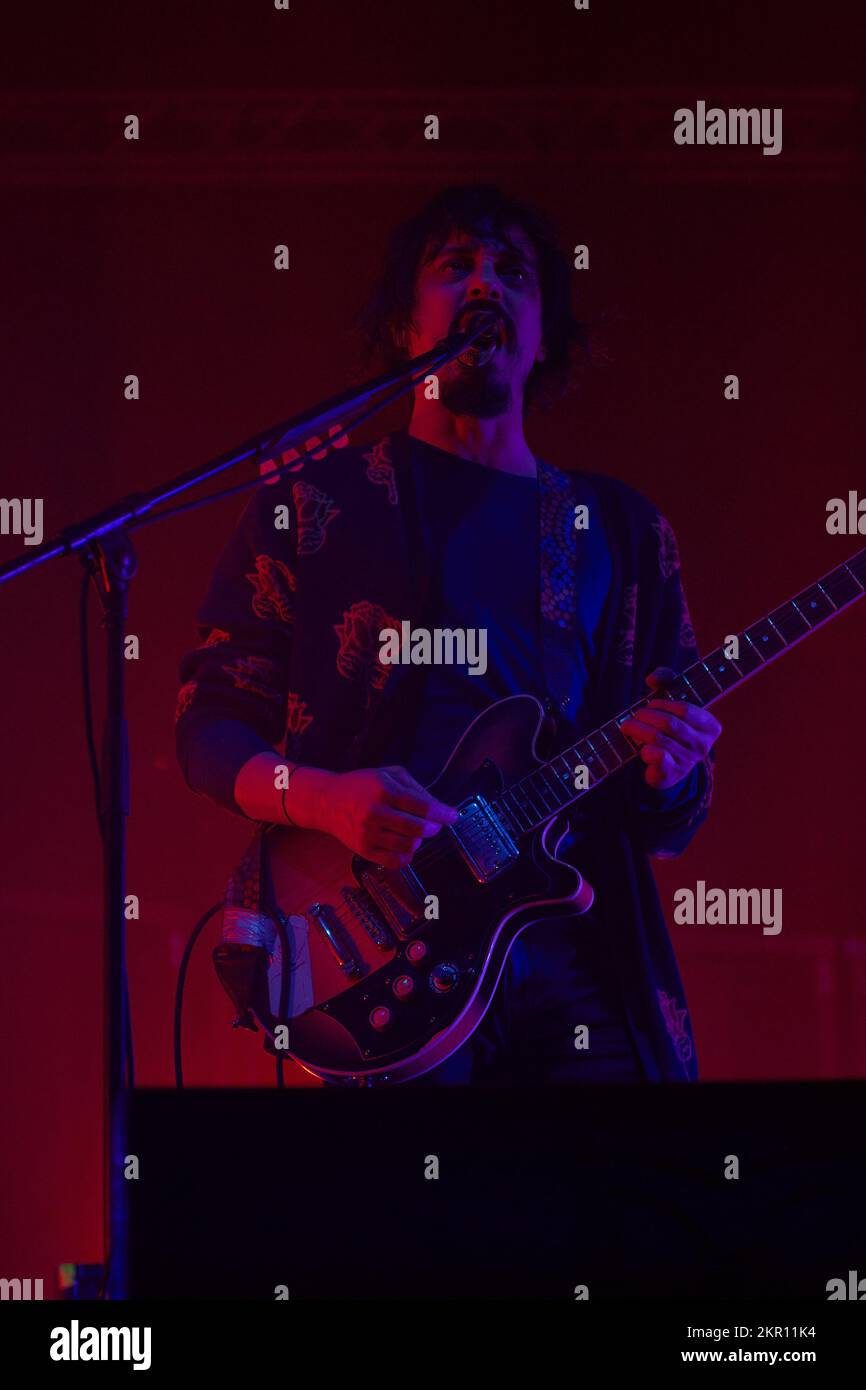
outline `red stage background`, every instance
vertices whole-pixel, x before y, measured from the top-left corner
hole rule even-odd
[[[791,596],[864,543],[825,534],[826,501],[863,486],[863,89],[855,4],[606,4],[578,13],[569,0],[528,5],[292,0],[289,12],[239,2],[182,6],[48,7],[4,49],[0,164],[5,314],[2,495],[44,497],[46,535],[123,493],[149,487],[345,386],[359,365],[350,323],[372,283],[388,230],[445,182],[489,178],[549,209],[566,246],[588,243],[591,269],[574,274],[577,308],[599,327],[608,357],[565,405],[529,423],[531,445],[555,464],[612,473],[649,494],[676,528],[691,612],[703,651]],[[678,886],[782,888],[785,926],[776,938],[755,927],[674,927],[705,1080],[866,1076],[866,955],[859,878],[863,839],[864,603],[721,704],[715,809],[686,855],[656,867],[669,922]],[[5,668],[2,730],[4,1002],[0,1024],[6,1128],[2,1269],[50,1277],[59,1260],[100,1259],[101,947],[99,846],[83,732],[77,625],[80,566],[67,559],[0,590]],[[176,674],[210,570],[245,499],[231,501],[135,533],[139,564],[128,621],[142,656],[127,666],[132,778],[128,884],[141,900],[141,920],[128,925],[137,1083],[172,1085],[170,1022],[177,965],[193,921],[216,899],[249,837],[248,825],[187,792],[173,756]],[[188,1085],[271,1085],[274,1071],[255,1037],[231,1032],[231,1010],[209,966],[216,922],[195,955],[188,990],[184,1052]],[[703,98],[708,104],[783,107],[784,147],[775,158],[756,148],[680,148],[672,143],[673,111]],[[98,731],[101,727],[102,638],[94,599],[90,633]],[[273,270],[273,246],[290,246],[291,271]],[[140,115],[141,140],[122,139],[123,117]],[[123,400],[126,374],[140,376],[141,401]],[[741,400],[722,398],[726,374],[739,374]],[[428,113],[441,121],[439,142],[422,138]],[[5,561],[21,544],[0,538]]]

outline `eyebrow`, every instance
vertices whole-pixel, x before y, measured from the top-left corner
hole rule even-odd
[[[448,244],[439,251],[429,260],[428,264],[449,255],[460,254],[466,254],[478,250],[482,245],[487,244],[476,239],[468,242]],[[535,269],[535,262],[519,249],[504,243],[498,243],[496,254],[507,256],[519,261],[529,269]]]

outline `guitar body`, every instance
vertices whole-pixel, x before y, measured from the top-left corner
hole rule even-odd
[[[288,1023],[288,1038],[278,1055],[291,1057],[308,1071],[329,1081],[360,1084],[390,1084],[415,1078],[443,1061],[471,1036],[488,1009],[512,943],[524,928],[547,917],[584,913],[593,903],[593,890],[576,869],[555,856],[567,825],[556,810],[544,824],[520,836],[490,806],[497,795],[541,765],[535,749],[545,712],[536,697],[517,694],[489,706],[468,727],[429,791],[462,812],[459,820],[422,844],[408,868],[385,871],[353,853],[332,837],[312,830],[272,828],[265,838],[266,868],[289,948],[288,980],[283,979],[283,941],[277,933],[271,958],[267,1000],[252,1010],[273,1041],[278,1022]],[[287,1011],[278,1018],[281,986],[287,993]]]

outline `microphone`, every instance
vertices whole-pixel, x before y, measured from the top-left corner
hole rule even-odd
[[[478,337],[492,330],[496,323],[495,316],[488,311],[479,309],[468,315],[464,327],[447,335],[438,342],[437,347],[447,351],[453,351],[474,341]]]
[[[479,309],[470,312],[467,317],[462,331],[467,335],[472,334],[477,328],[484,328],[492,332],[499,322],[497,316],[489,310]]]
[[[464,351],[458,355],[458,360],[467,366],[475,368],[487,365],[492,359],[500,345],[499,318],[489,310],[479,309],[468,313],[461,335],[468,340]]]

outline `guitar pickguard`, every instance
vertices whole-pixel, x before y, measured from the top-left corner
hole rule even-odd
[[[493,706],[472,722],[430,792],[461,811],[459,819],[421,846],[410,865],[396,871],[379,868],[318,831],[271,829],[266,840],[268,878],[290,942],[289,1005],[283,1020],[289,1027],[288,1054],[309,1071],[333,1081],[364,1079],[373,1083],[406,1079],[430,1069],[469,1037],[487,1010],[512,941],[530,923],[572,907],[576,914],[588,906],[593,893],[575,869],[556,860],[549,840],[556,817],[534,834],[519,839],[512,824],[497,812],[497,798],[512,781],[539,765],[532,748],[544,712],[533,696],[516,696]],[[282,945],[277,937],[268,969],[270,1016],[256,1015],[271,1039],[275,1031],[282,978]]]

